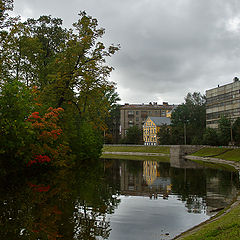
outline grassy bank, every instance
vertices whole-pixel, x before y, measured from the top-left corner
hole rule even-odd
[[[191,155],[196,156],[205,157],[209,157],[218,158],[226,160],[240,162],[240,149],[222,148],[204,148]]]
[[[190,235],[188,232],[187,235],[183,235],[180,239],[189,240],[210,240],[214,239],[223,240],[227,239],[236,240],[240,239],[240,206],[239,204],[229,212],[217,220],[208,224],[203,225],[200,229],[195,231],[196,232]],[[230,161],[240,162],[240,149],[226,148],[204,148],[191,155],[203,157],[207,157],[218,158]],[[210,165],[212,163],[206,163]]]
[[[170,154],[170,148],[166,146],[134,146],[111,146],[107,145],[103,147],[103,152],[135,152],[152,153],[157,153]]]
[[[202,226],[200,230],[188,236],[183,236],[179,239],[190,240],[214,240],[212,239],[224,240],[228,239],[235,240],[239,240],[240,238],[240,206],[239,204],[234,208],[230,211],[230,212],[223,216],[219,219],[206,225]]]

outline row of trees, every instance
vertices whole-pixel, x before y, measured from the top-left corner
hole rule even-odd
[[[0,133],[0,153],[8,163],[9,159],[23,159],[19,162],[29,161],[36,155],[44,155],[56,160],[62,153],[64,160],[71,152],[82,157],[95,157],[100,155],[103,141],[102,136],[107,127],[106,121],[109,117],[109,113],[119,99],[113,82],[107,80],[113,68],[106,64],[106,58],[111,56],[121,47],[113,45],[106,47],[100,40],[106,30],[99,28],[97,20],[83,12],[79,12],[79,20],[73,24],[73,29],[67,29],[62,26],[62,19],[49,16],[42,16],[37,19],[29,19],[24,22],[19,18],[10,18],[7,12],[13,9],[13,0],[8,0],[1,1],[0,24]]]
[[[206,128],[206,101],[205,96],[197,92],[192,93],[188,93],[185,99],[185,102],[177,107],[172,114],[171,119],[171,126],[162,126],[158,135],[159,143],[168,145],[169,144],[193,144],[216,145],[227,145],[231,142],[234,142],[236,144],[240,144],[240,119],[237,119],[232,125],[231,120],[223,116],[221,118],[218,125],[219,125],[218,129]]]

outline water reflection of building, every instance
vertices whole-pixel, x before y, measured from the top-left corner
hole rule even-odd
[[[158,171],[157,170],[157,162],[155,161],[144,161],[143,164],[143,175],[145,182],[146,180],[147,185],[152,185],[155,180],[156,180]]]
[[[113,172],[111,181],[116,182],[122,195],[133,196],[160,197],[167,198],[168,194],[174,194],[179,196],[179,200],[184,201],[189,212],[199,213],[203,211],[210,215],[215,214],[215,210],[225,207],[231,202],[233,198],[237,196],[238,186],[239,182],[238,173],[223,171],[215,169],[210,169],[202,165],[198,166],[189,161],[184,161],[184,168],[176,167],[170,167],[170,163],[160,163],[153,161],[113,161],[111,166],[107,168],[112,172]]]
[[[158,163],[154,161],[150,161],[138,162],[143,165],[135,172],[129,171],[129,169],[126,162],[122,161],[120,169],[121,169],[120,180],[121,178],[121,194],[125,195],[144,196],[150,196],[154,195],[155,197],[160,194],[162,196],[166,196],[171,190],[171,181],[169,176],[161,177],[160,175],[160,171],[158,171]]]
[[[210,215],[214,214],[216,210],[218,210],[229,205],[236,196],[237,196],[238,192],[237,187],[232,184],[230,186],[226,185],[224,188],[224,184],[221,180],[219,176],[217,177],[212,177],[208,179],[207,178],[206,187],[206,196],[207,214]],[[231,179],[228,180],[231,182]],[[232,178],[232,176],[229,177]],[[233,173],[228,173],[231,174]]]
[[[129,168],[126,161],[122,161],[120,165],[120,184],[121,192],[122,194],[131,195],[143,195],[140,193],[144,192],[144,189],[145,185],[143,179],[142,173],[142,169],[140,169],[137,171],[129,171]]]

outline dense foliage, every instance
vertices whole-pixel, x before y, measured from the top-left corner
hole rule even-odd
[[[6,12],[13,9],[13,1],[5,0],[1,2],[0,29],[0,88],[0,131],[1,135],[0,144],[0,153],[7,161],[14,158],[13,163],[20,165],[33,160],[38,156],[47,156],[43,159],[51,159],[55,165],[67,165],[59,159],[70,160],[74,154],[89,158],[100,156],[103,140],[103,133],[107,128],[107,120],[112,107],[118,99],[114,82],[107,81],[113,68],[106,64],[106,58],[112,56],[120,47],[112,45],[106,48],[99,40],[104,34],[105,30],[98,27],[98,21],[84,12],[79,12],[79,20],[73,24],[73,29],[67,29],[63,28],[61,19],[48,16],[42,16],[37,19],[29,19],[23,23],[19,18],[10,18]]]
[[[126,135],[122,140],[121,138],[121,143],[124,144],[143,144],[143,134],[142,129],[141,129],[136,125],[131,127],[130,126],[127,130]]]
[[[200,145],[198,144],[207,145],[211,145],[216,146],[221,145],[226,146],[230,144],[240,145],[240,119],[237,119],[234,123],[228,118],[222,115],[218,123],[218,129],[206,128],[206,114],[205,97],[199,93],[196,92],[192,93],[188,93],[185,99],[185,103],[180,104],[173,112],[171,118],[171,126],[162,126],[158,134],[158,138],[159,144],[167,145],[170,144],[187,144]]]
[[[158,132],[158,137],[160,144],[198,144],[202,143],[202,137],[205,130],[206,113],[205,104],[205,97],[199,93],[195,92],[192,94],[188,93],[185,99],[185,103],[180,104],[173,112],[171,118],[171,126],[169,127],[165,126],[161,127],[159,134]]]

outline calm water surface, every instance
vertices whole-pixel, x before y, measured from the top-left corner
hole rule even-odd
[[[185,161],[183,166],[171,167],[170,163],[159,163],[152,161],[134,161],[105,159],[93,162],[87,162],[73,172],[65,170],[55,173],[46,172],[39,177],[36,171],[29,172],[27,176],[10,176],[1,179],[0,200],[0,239],[12,240],[19,239],[64,239],[69,240],[73,239],[90,240],[94,239],[125,240],[145,240],[170,239],[184,231],[206,220],[222,208],[229,204],[236,195],[239,188],[239,173],[227,170],[210,168],[190,162]]]

